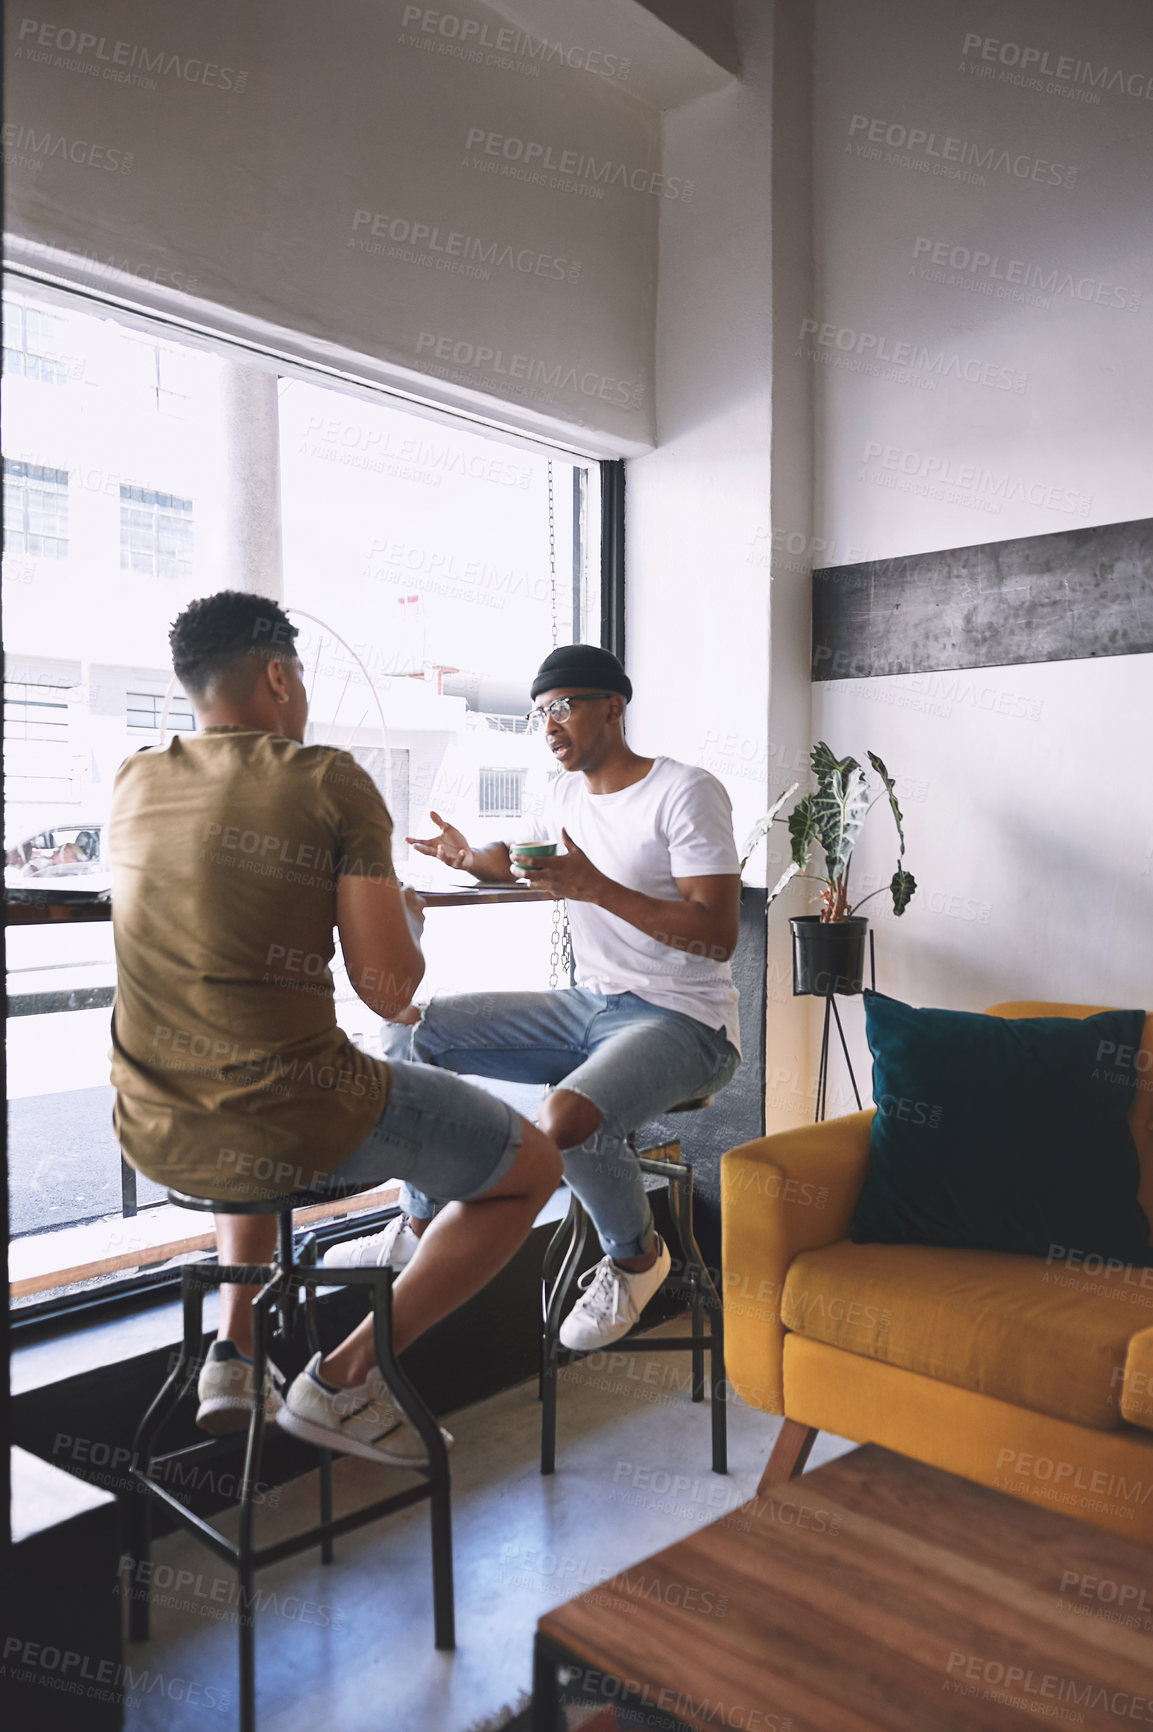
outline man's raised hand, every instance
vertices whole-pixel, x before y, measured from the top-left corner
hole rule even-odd
[[[440,828],[440,836],[424,839],[407,836],[406,840],[418,853],[438,859],[447,866],[455,870],[472,871],[474,866],[473,851],[461,831],[444,820],[434,811],[429,815]]]

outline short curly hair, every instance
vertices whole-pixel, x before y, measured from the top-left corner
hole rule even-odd
[[[255,680],[256,662],[295,657],[297,629],[277,601],[249,592],[226,590],[193,600],[175,620],[169,634],[174,671],[186,691],[199,695],[230,671],[250,689]],[[248,669],[252,670],[250,678],[243,678]]]

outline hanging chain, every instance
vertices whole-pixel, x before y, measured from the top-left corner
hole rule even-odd
[[[555,518],[554,467],[552,460],[548,460],[547,467],[549,556],[549,584],[551,635],[551,647],[555,650],[558,646],[558,614]]]
[[[549,986],[554,990],[559,986],[562,971],[567,985],[572,979],[572,945],[567,904],[562,900],[554,903],[551,941]],[[558,616],[554,469],[553,460],[547,460],[547,471],[549,554],[549,593],[552,649],[558,648]]]

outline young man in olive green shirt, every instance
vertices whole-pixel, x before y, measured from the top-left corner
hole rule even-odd
[[[398,1352],[482,1287],[515,1252],[562,1175],[556,1144],[496,1098],[431,1067],[378,1060],[358,1050],[337,1024],[331,970],[336,928],[351,984],[365,1004],[384,1018],[403,1013],[423,975],[420,899],[398,887],[391,863],[391,819],[371,778],[346,751],[303,744],[308,708],[292,623],[275,602],[227,590],[191,603],[171,630],[174,667],[197,712],[197,731],[133,755],[118,772],[110,824],[117,989],[113,1018],[114,1123],[128,1162],[161,1184],[214,1200],[253,1201],[328,1185],[404,1179],[450,1202],[393,1290],[394,1341]],[[285,1429],[323,1446],[401,1465],[424,1460],[424,1446],[397,1409],[376,1365],[370,1317],[331,1353],[317,1356],[280,1401],[270,1390],[267,1403]],[[251,1287],[223,1287],[220,1326],[201,1377],[199,1422],[213,1432],[246,1426],[252,1403]],[[232,1266],[268,1262],[275,1242],[276,1216],[217,1214],[219,1258]]]

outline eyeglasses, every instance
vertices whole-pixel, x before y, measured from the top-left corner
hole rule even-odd
[[[532,733],[540,732],[549,717],[561,724],[568,720],[571,714],[572,705],[579,702],[606,698],[614,695],[607,693],[584,693],[555,699],[547,705],[534,707],[527,714],[528,730]]]

